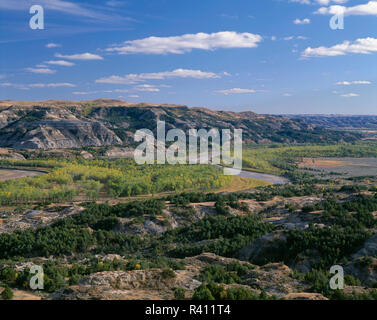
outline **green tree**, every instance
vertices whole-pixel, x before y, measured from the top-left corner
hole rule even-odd
[[[176,276],[175,271],[170,268],[165,268],[162,272],[162,276],[164,279],[168,279],[175,278]]]
[[[11,289],[6,285],[4,288],[4,289],[1,294],[2,299],[5,300],[9,300],[13,299],[14,294],[13,293]]]
[[[5,267],[1,272],[1,277],[4,281],[8,282],[12,282],[16,281],[16,280],[18,276],[17,272],[12,268],[8,267]]]
[[[205,285],[202,285],[196,289],[192,298],[192,300],[215,300],[211,292]]]
[[[174,296],[176,300],[184,300],[185,298],[185,294],[186,290],[184,288],[178,287],[174,289]]]

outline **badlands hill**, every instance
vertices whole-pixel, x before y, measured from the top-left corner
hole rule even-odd
[[[354,141],[360,138],[360,134],[327,129],[302,119],[294,119],[257,114],[252,112],[244,112],[216,111],[203,108],[191,108],[181,105],[162,105],[143,103],[129,103],[121,100],[99,99],[91,101],[73,101],[53,100],[37,102],[33,101],[0,101],[0,147],[23,149],[78,148],[89,146],[127,145],[133,144],[134,131],[145,128],[155,131],[157,121],[162,120],[166,122],[167,129],[178,128],[187,131],[192,128],[199,129],[203,128],[208,130],[212,128],[225,129],[243,129],[243,136],[244,142],[252,144],[283,143],[316,143]]]

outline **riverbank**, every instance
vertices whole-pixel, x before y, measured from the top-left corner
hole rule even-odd
[[[14,169],[10,169],[0,168],[0,181],[15,179],[17,179],[27,177],[32,177],[41,175],[46,174],[46,172],[38,171],[26,170]]]

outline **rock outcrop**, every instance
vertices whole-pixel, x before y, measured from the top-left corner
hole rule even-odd
[[[240,112],[242,113],[209,110],[204,108],[191,108],[175,105],[133,104],[118,100],[101,99],[92,101],[52,101],[36,102],[14,101],[0,101],[0,147],[6,147],[18,149],[33,149],[76,148],[90,146],[128,145],[134,143],[133,135],[136,130],[145,128],[156,132],[156,122],[162,120],[166,122],[166,130],[177,128],[188,132],[189,129],[242,129],[244,141],[248,143],[265,143],[282,142],[291,143],[314,142],[331,142],[353,141],[360,136],[354,133],[338,132],[311,125],[301,120],[294,120],[282,117],[259,115],[252,112]],[[121,152],[121,157],[125,157],[129,150],[112,150],[115,157]]]

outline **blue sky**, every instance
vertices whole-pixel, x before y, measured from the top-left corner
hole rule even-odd
[[[109,0],[105,1],[27,0],[0,0],[0,99],[25,100],[67,99],[74,100],[86,100],[106,97],[135,102],[168,103],[236,111],[251,111],[276,114],[293,113],[377,114],[377,1],[361,0],[192,0],[188,1],[166,0]],[[44,9],[44,30],[33,30],[29,27],[30,7],[39,3]],[[334,14],[344,13],[344,30],[331,30],[329,23]]]

